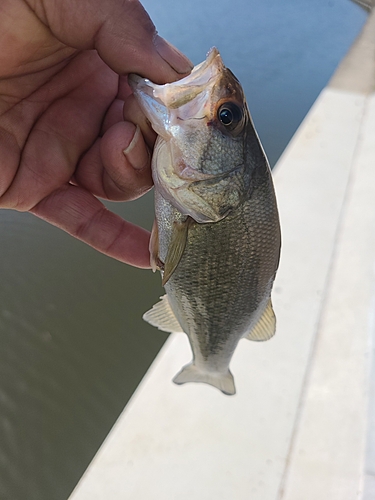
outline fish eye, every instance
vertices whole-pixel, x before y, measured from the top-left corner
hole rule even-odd
[[[233,114],[231,110],[227,108],[224,108],[220,110],[219,117],[221,122],[225,125],[230,125],[233,121]]]
[[[218,118],[221,123],[226,129],[230,131],[234,131],[238,125],[242,122],[243,114],[242,109],[236,104],[232,102],[226,102],[219,107],[217,114]]]

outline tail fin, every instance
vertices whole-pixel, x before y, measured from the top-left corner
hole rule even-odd
[[[173,382],[177,384],[183,384],[189,382],[201,382],[209,384],[217,388],[227,395],[234,395],[236,392],[233,376],[229,369],[226,373],[211,372],[199,370],[193,362],[181,368],[183,369],[174,377]]]

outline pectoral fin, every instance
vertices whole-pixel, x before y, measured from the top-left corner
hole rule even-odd
[[[163,331],[171,333],[176,332],[183,332],[183,331],[179,323],[170,306],[169,301],[167,295],[161,296],[161,301],[157,303],[148,311],[143,315],[143,319],[152,325],[158,328]]]
[[[159,241],[158,228],[156,219],[154,219],[153,227],[152,228],[149,246],[150,256],[150,264],[153,271],[154,272],[159,269],[160,269],[159,248]]]
[[[193,220],[189,217],[183,222],[174,222],[172,234],[171,239],[166,257],[164,264],[164,271],[163,275],[162,284],[164,286],[170,278],[177,267],[181,259],[185,249],[188,235],[188,230]]]
[[[252,329],[245,337],[246,338],[253,341],[263,341],[268,340],[274,336],[276,327],[276,318],[273,309],[271,300],[270,299],[262,315],[256,324]]]

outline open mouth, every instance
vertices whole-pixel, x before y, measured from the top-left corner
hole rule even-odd
[[[194,67],[192,71],[189,75],[178,81],[162,85],[154,84],[149,80],[133,74],[129,75],[128,80],[132,90],[142,98],[152,98],[160,104],[168,108],[173,109],[179,108],[194,98],[207,88],[211,80],[213,80],[224,67],[219,51],[214,46],[207,55],[206,60]]]

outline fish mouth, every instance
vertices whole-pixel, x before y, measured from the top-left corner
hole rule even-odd
[[[169,110],[180,108],[184,105],[192,101],[198,96],[203,93],[201,101],[197,107],[197,112],[202,105],[219,75],[225,68],[219,52],[217,48],[213,47],[208,53],[205,61],[195,66],[189,75],[178,81],[161,85],[156,84],[147,79],[131,73],[128,77],[128,82],[140,105],[142,110],[151,123],[156,133],[166,138],[166,133],[165,129],[169,122]],[[196,111],[190,109],[189,114],[194,116]]]
[[[161,104],[169,108],[174,109],[179,107],[193,99],[206,88],[207,84],[225,67],[217,47],[213,47],[209,51],[205,60],[193,68],[190,74],[178,81],[161,85],[155,84],[147,79],[131,73],[128,77],[129,84],[133,91],[141,96],[142,94],[153,98]]]

